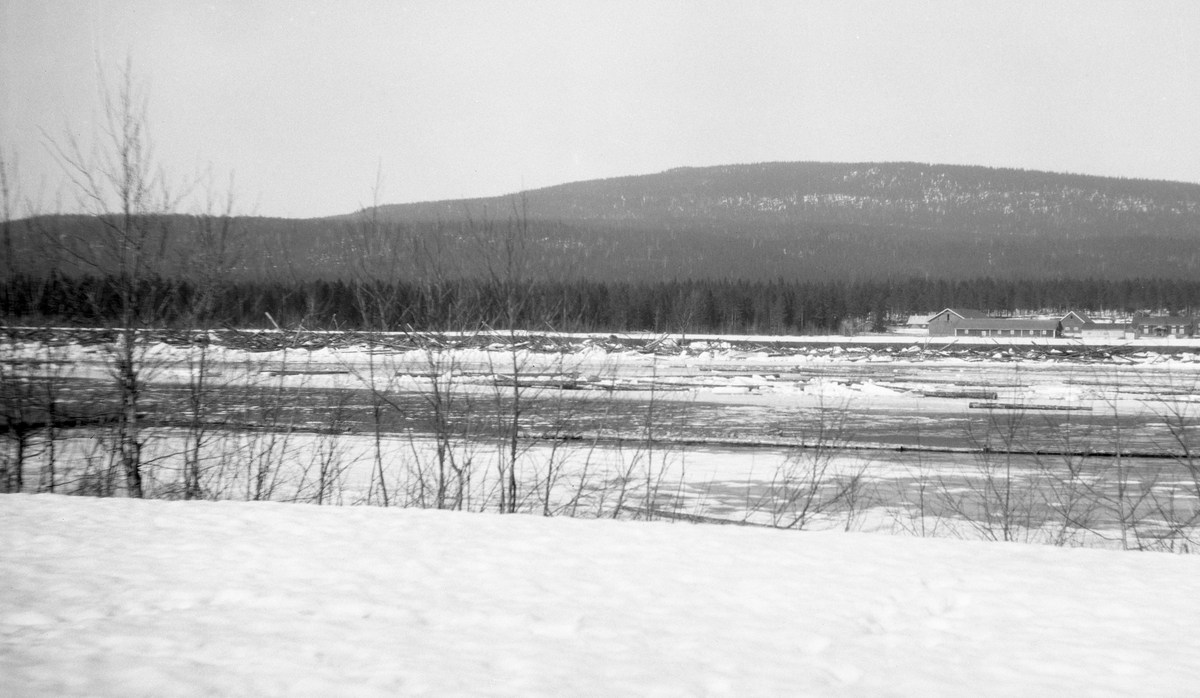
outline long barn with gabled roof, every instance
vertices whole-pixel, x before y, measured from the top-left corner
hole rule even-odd
[[[994,337],[998,338],[1031,337],[1053,338],[1061,335],[1061,324],[1059,320],[1049,319],[997,318],[985,319],[965,319],[958,322],[955,328],[955,337]]]

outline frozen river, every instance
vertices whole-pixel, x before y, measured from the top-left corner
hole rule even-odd
[[[919,531],[930,525],[944,534],[1096,542],[1159,540],[1193,527],[1199,487],[1200,356],[1187,351],[1130,350],[1086,357],[1054,349],[957,352],[911,346],[845,347],[818,344],[791,349],[718,340],[648,342],[641,346],[590,341],[546,344],[497,340],[489,343],[427,342],[416,348],[366,344],[256,351],[217,345],[204,350],[155,342],[140,357],[146,386],[140,397],[148,467],[162,491],[170,493],[186,453],[200,453],[211,497],[310,499],[379,503],[383,491],[390,503],[483,508],[494,505],[506,462],[515,464],[521,508],[551,514],[674,517],[793,527],[845,527]],[[9,347],[8,369],[32,381],[53,380],[63,410],[100,416],[115,410],[111,353],[105,345],[30,343]],[[94,427],[61,431],[56,474],[62,488],[96,477],[104,466],[105,429]]]

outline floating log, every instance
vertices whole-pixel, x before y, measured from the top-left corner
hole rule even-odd
[[[925,397],[944,398],[960,398],[984,400],[996,400],[998,397],[998,393],[993,391],[971,390],[955,391],[921,391],[921,395]]]
[[[568,378],[560,379],[527,379],[515,380],[509,376],[494,376],[492,381],[496,386],[507,387],[532,388],[572,390],[584,389],[590,386],[578,380]]]
[[[1022,404],[1006,403],[981,403],[973,402],[968,404],[970,409],[996,409],[1019,410],[1065,411],[1092,411],[1092,406],[1068,405]]]
[[[623,505],[619,510],[650,519],[656,518],[661,519],[683,521],[691,523],[700,523],[738,526],[771,528],[771,524],[751,522],[746,520],[728,519],[704,515],[672,511],[667,511],[657,508],[638,507]]]
[[[7,420],[0,424],[0,434],[10,434],[21,435],[48,428],[63,429],[77,428],[115,423],[119,420],[117,415],[99,415],[86,417],[58,417],[52,420],[43,419],[37,420]],[[144,418],[144,414],[139,414],[139,419]]]

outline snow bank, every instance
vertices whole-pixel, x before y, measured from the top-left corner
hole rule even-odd
[[[1200,624],[1200,557],[741,528],[270,504],[190,503],[5,495],[0,503],[0,693],[11,696],[396,696],[1011,696],[1015,695],[1180,696],[1195,690],[1200,674],[1193,633]]]

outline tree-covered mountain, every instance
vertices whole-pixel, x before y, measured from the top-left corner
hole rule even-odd
[[[466,217],[510,219],[524,209],[528,218],[564,244],[563,254],[586,254],[589,273],[601,272],[622,278],[701,277],[762,278],[788,277],[821,278],[925,275],[952,278],[985,275],[1004,277],[1104,276],[1109,277],[1193,277],[1200,272],[1200,184],[1122,179],[1008,169],[905,163],[769,163],[764,164],[674,169],[658,174],[579,182],[530,191],[524,195],[379,207],[382,218],[412,225],[438,220],[459,223]]]
[[[1123,179],[1008,169],[911,163],[813,163],[801,162],[672,169],[663,173],[570,183],[526,192],[530,218],[577,224],[623,225],[668,230],[682,224],[739,235],[795,233],[814,225],[856,225],[884,234],[889,231],[938,232],[953,236],[988,236],[1003,232],[1027,237],[1058,232],[1089,237],[1116,234],[1196,234],[1200,220],[1200,185],[1174,182]],[[378,210],[387,217],[397,220],[457,219],[464,210],[506,212],[511,208],[511,196],[494,198],[383,206]]]
[[[380,268],[382,239],[395,274],[411,276],[430,272],[454,276],[486,275],[503,254],[519,253],[523,273],[544,277],[631,281],[719,278],[754,280],[804,280],[906,278],[1143,278],[1194,279],[1200,276],[1200,185],[993,168],[907,163],[769,163],[669,170],[663,173],[570,183],[502,197],[383,206],[343,216],[301,220],[240,218],[239,273],[256,276],[281,273],[304,278],[352,278],[372,275]],[[186,270],[191,231],[200,225],[193,216],[172,218],[179,268]],[[41,220],[60,237],[87,237],[85,219]],[[28,246],[45,236],[27,236]]]

